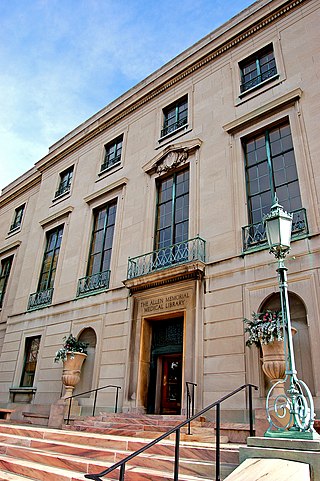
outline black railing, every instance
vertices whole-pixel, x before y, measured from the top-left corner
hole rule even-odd
[[[266,234],[264,225],[262,220],[260,222],[248,225],[242,228],[243,236],[243,250],[244,252],[250,249],[254,249],[258,247],[266,247],[268,246]],[[293,216],[292,229],[292,240],[308,234],[309,231],[308,226],[306,211],[304,208],[292,211]]]
[[[253,420],[252,397],[252,389],[258,390],[257,386],[250,384],[245,384],[211,404],[197,413],[176,426],[138,450],[112,466],[98,474],[87,474],[83,477],[97,481],[102,481],[101,477],[102,477],[120,467],[120,469],[118,481],[124,481],[126,463],[172,434],[175,433],[175,449],[173,481],[178,481],[179,471],[180,437],[180,430],[189,423],[213,408],[216,408],[216,468],[215,481],[220,481],[220,441],[221,403],[243,390],[247,388],[248,392],[249,422],[250,422],[250,436],[254,436]]]
[[[252,88],[270,78],[275,76],[277,74],[277,70],[276,66],[274,66],[269,69],[241,84],[240,88],[241,92],[242,93]]]
[[[110,275],[110,269],[105,271],[101,272],[88,276],[82,278],[78,280],[77,297],[84,296],[100,292],[108,289],[109,285]]]
[[[70,419],[71,410],[72,402],[73,398],[81,396],[85,394],[88,394],[95,391],[94,400],[92,415],[93,417],[95,414],[97,395],[98,391],[108,388],[116,388],[115,399],[114,413],[117,413],[118,407],[118,399],[120,386],[112,385],[108,385],[102,387],[83,392],[80,393],[72,396],[66,397],[65,400],[69,399],[69,403],[68,414],[66,423],[68,426]]]
[[[195,397],[195,388],[197,384],[193,382],[186,382],[187,405],[187,409],[186,414],[187,419],[194,415],[195,403],[194,401]],[[191,424],[189,421],[188,428],[188,433],[190,436],[191,432]]]
[[[163,130],[162,128],[161,132],[161,137],[173,132],[179,128],[187,124],[187,116],[186,116],[173,123],[171,123],[169,124],[167,120],[164,124]]]
[[[52,301],[53,292],[54,288],[50,288],[45,290],[36,292],[37,293],[30,294],[29,298],[28,307],[27,309],[30,310],[41,308],[50,305]]]

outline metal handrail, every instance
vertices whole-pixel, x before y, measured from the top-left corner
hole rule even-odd
[[[258,390],[258,387],[250,383],[243,385],[203,409],[194,415],[182,422],[146,445],[113,465],[100,473],[94,474],[87,474],[83,477],[97,481],[104,481],[100,478],[120,467],[119,477],[119,481],[124,481],[125,467],[126,463],[132,459],[174,433],[176,434],[175,445],[174,476],[173,481],[178,481],[179,467],[180,430],[184,426],[215,407],[216,409],[216,481],[220,481],[220,405],[223,402],[244,389],[248,389],[248,397],[250,428],[250,436],[254,436],[253,421],[252,396],[252,389]]]
[[[121,389],[121,387],[120,386],[112,385],[108,385],[102,387],[83,392],[80,393],[72,396],[66,397],[65,400],[69,399],[68,417],[67,418],[66,424],[69,425],[71,409],[72,402],[73,398],[86,394],[93,392],[95,392],[93,408],[92,416],[94,416],[95,412],[97,395],[97,392],[103,389],[110,388],[116,388],[115,407],[113,412],[117,413],[118,405],[118,397],[119,389]]]
[[[187,403],[187,410],[186,415],[187,419],[194,415],[194,391],[197,384],[193,382],[187,381],[186,383]],[[188,433],[190,436],[191,432],[191,424],[189,421],[188,428]],[[190,390],[189,385],[190,387],[191,385],[191,393]]]

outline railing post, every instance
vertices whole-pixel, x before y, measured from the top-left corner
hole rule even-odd
[[[175,449],[175,453],[174,472],[174,481],[178,481],[179,469],[179,457],[180,439],[180,428],[176,430]]]
[[[192,384],[192,401],[191,399],[192,405],[191,403],[192,407],[192,416],[194,416],[194,394],[195,384]]]
[[[65,424],[69,425],[70,418],[71,408],[72,401],[72,397],[70,397],[69,401],[69,405],[68,412],[67,423]]]
[[[115,409],[115,413],[117,413],[118,405],[118,398],[119,388],[117,385],[116,390],[116,394]]]
[[[220,481],[220,404],[219,402],[216,406],[216,477],[216,481]]]
[[[125,463],[121,465],[120,468],[119,481],[124,481],[125,477],[124,479],[125,471]]]
[[[95,414],[96,405],[97,395],[98,390],[96,388],[95,393],[94,400],[93,409],[92,416],[96,415]]]
[[[253,387],[250,383],[248,387],[249,389],[249,400],[248,398],[249,404],[249,414],[250,432],[250,436],[254,436],[253,419],[253,411],[252,394],[252,389]]]

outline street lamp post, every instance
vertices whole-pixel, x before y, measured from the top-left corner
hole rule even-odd
[[[284,260],[290,248],[292,221],[292,215],[285,212],[276,198],[269,214],[265,216],[264,223],[270,251],[276,258],[278,262],[278,274],[284,337],[284,344],[286,365],[285,378],[278,381],[269,390],[266,401],[266,408],[269,427],[265,434],[266,437],[294,438],[299,439],[318,439],[319,437],[313,426],[315,417],[313,399],[309,388],[303,381],[298,379],[296,370],[291,325],[290,312],[288,300],[287,277],[287,269],[284,264]],[[278,391],[282,384],[283,390]]]

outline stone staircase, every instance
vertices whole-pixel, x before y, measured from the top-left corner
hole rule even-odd
[[[84,474],[100,472],[142,447],[153,439],[180,423],[184,418],[177,416],[139,416],[124,414],[103,414],[97,417],[80,419],[61,430],[33,426],[10,424],[6,422],[0,423],[0,481],[85,481]],[[192,423],[192,436],[188,435],[185,427],[181,434],[179,481],[211,481],[215,479],[215,441],[212,424],[202,421]],[[173,481],[173,463],[175,442],[173,437],[164,440],[130,461],[126,468],[125,481]],[[228,442],[228,437],[221,435],[221,479],[225,478],[239,463],[239,444]],[[115,471],[104,479],[118,480],[119,472]],[[239,431],[234,427],[234,432],[239,437]],[[227,431],[232,434],[232,430],[230,425]]]

